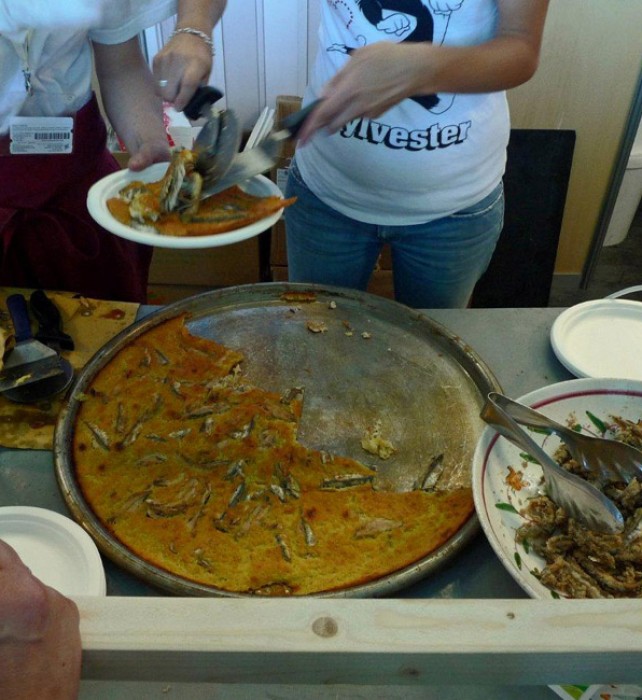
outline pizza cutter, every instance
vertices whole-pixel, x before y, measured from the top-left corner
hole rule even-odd
[[[63,393],[68,389],[72,382],[74,377],[74,371],[72,366],[68,360],[61,357],[60,361],[64,373],[49,378],[43,379],[33,383],[6,391],[2,393],[4,397],[15,403],[37,403],[51,399]]]
[[[234,111],[217,109],[213,107],[214,103],[223,97],[223,93],[212,86],[201,86],[196,91],[182,112],[192,121],[204,117],[207,119],[195,139],[193,149],[196,155],[195,168],[203,177],[203,189],[210,188],[223,177],[230,167],[239,150],[241,139],[241,130],[239,122]]]

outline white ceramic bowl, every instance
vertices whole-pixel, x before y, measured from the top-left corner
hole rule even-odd
[[[558,594],[541,584],[532,572],[536,568],[540,570],[546,565],[542,558],[515,541],[515,532],[525,521],[518,513],[532,497],[543,493],[541,468],[536,464],[525,460],[520,454],[520,449],[488,427],[482,433],[474,454],[472,475],[475,504],[481,525],[493,549],[508,571],[527,594],[535,598],[549,598]],[[517,399],[562,424],[567,424],[571,416],[589,434],[600,435],[591,415],[607,424],[614,415],[638,421],[642,416],[642,381],[601,378],[583,378],[558,383],[536,390]],[[560,442],[558,438],[531,431],[531,436],[552,456]],[[521,473],[522,487],[517,490],[507,482],[509,466]]]

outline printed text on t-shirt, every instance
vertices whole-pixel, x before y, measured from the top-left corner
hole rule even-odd
[[[432,150],[448,147],[465,141],[472,122],[468,121],[450,125],[442,126],[435,124],[423,129],[408,130],[401,127],[395,127],[364,118],[360,118],[351,121],[341,129],[340,135],[345,138],[355,138],[375,144],[380,144],[393,149],[404,149],[409,151]]]

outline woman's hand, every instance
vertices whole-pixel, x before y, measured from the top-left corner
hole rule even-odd
[[[413,87],[407,78],[412,75],[416,52],[416,46],[425,51],[425,47],[417,44],[398,44],[390,42],[378,42],[355,50],[346,64],[326,85],[323,92],[323,100],[306,121],[299,134],[300,143],[305,143],[318,129],[324,129],[330,133],[334,133],[351,120],[358,117],[375,118],[400,101],[413,93]]]
[[[157,93],[165,100],[173,103],[174,108],[178,111],[182,111],[199,85],[207,83],[212,67],[212,54],[211,49],[201,37],[186,33],[180,33],[174,35],[159,53],[153,58],[153,72],[157,87]]]

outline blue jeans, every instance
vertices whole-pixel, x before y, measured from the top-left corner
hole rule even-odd
[[[365,291],[382,248],[387,243],[391,248],[395,299],[401,303],[416,308],[465,308],[469,302],[474,286],[488,266],[503,226],[504,208],[503,183],[499,184],[492,193],[473,206],[447,217],[424,224],[405,226],[384,226],[362,223],[345,216],[324,204],[307,188],[293,160],[289,173],[285,197],[297,196],[297,202],[285,210],[289,280],[293,282],[303,282],[346,287]]]

